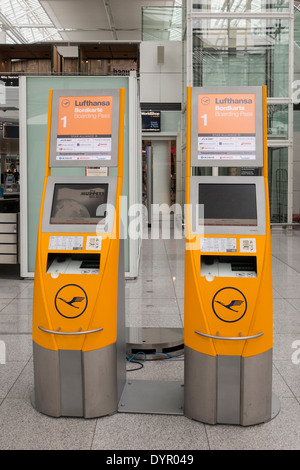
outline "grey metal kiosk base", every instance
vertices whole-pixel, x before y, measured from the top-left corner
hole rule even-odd
[[[184,414],[188,417],[209,424],[239,424],[245,426],[262,423],[270,420],[276,416],[280,410],[280,402],[272,392],[272,349],[261,354],[245,358],[238,356],[211,356],[203,354],[185,346]]]
[[[118,411],[122,413],[160,414],[175,415],[183,415],[183,397],[184,393],[183,382],[177,381],[135,380],[129,380],[124,389],[119,405]]]
[[[64,350],[52,351],[33,343],[34,359],[35,390],[32,399],[33,404],[37,411],[53,417],[58,417],[62,416],[91,418],[108,415],[117,411],[119,401],[125,382],[125,376],[118,374],[117,365],[117,348],[115,344],[97,350],[84,352],[73,350]]]

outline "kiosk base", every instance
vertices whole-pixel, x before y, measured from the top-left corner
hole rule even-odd
[[[166,381],[144,380],[129,380],[124,389],[119,405],[118,412],[129,413],[156,414],[179,415],[183,415],[183,383],[178,381]]]
[[[239,424],[245,426],[262,423],[270,420],[276,416],[280,409],[279,401],[272,393],[272,349],[258,355],[249,357],[233,356],[209,356],[185,346],[185,377],[184,414],[189,418],[210,424]]]
[[[61,350],[55,351],[44,348],[33,342],[35,390],[33,403],[37,411],[53,417],[58,417],[62,416],[91,418],[108,415],[117,411],[119,400],[125,384],[126,377],[121,374],[117,361],[117,345],[113,344],[100,349],[86,352],[73,350]]]

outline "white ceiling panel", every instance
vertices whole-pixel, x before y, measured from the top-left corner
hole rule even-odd
[[[171,7],[180,5],[182,0],[53,0],[0,0],[0,27],[5,33],[6,42],[19,44],[46,42],[85,42],[122,41],[126,42],[142,40],[142,8],[154,8],[156,13],[148,13],[147,17],[151,27],[153,25],[156,36],[170,30],[170,16],[172,12],[164,11],[164,7]],[[168,20],[164,23],[167,14]]]
[[[162,0],[59,0],[41,0],[40,2],[44,8],[54,25],[59,29],[63,39],[72,42],[114,40],[121,40],[128,41],[141,39],[141,29],[142,7],[156,6],[174,6],[174,0],[160,1]]]
[[[41,3],[44,8],[55,25],[64,29],[77,29],[92,30],[98,28],[108,28],[108,22],[103,2],[98,0],[54,0],[46,1],[42,0]]]
[[[129,31],[117,31],[117,37],[119,41],[127,42],[134,41],[141,41],[141,31],[140,29],[136,29],[138,30],[127,32]],[[112,40],[112,35],[111,38]]]

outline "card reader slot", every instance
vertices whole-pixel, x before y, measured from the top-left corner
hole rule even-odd
[[[231,266],[232,271],[252,271],[256,272],[256,268],[253,264],[239,263],[232,263]]]
[[[80,265],[80,269],[94,269],[99,268],[99,260],[83,260]]]

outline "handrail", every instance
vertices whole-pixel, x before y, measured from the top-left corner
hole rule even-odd
[[[212,339],[227,340],[234,340],[232,341],[241,340],[247,340],[257,338],[263,335],[265,333],[260,333],[256,335],[243,337],[242,336],[236,337],[223,337],[216,335],[217,336],[205,334],[195,330],[195,333],[201,336],[207,337]]]
[[[61,335],[81,335],[93,333],[98,332],[103,330],[103,328],[102,327],[97,329],[85,331],[70,332],[63,332],[58,330],[56,331],[49,330],[44,328],[40,326],[38,326],[39,329],[44,332],[52,334]]]

